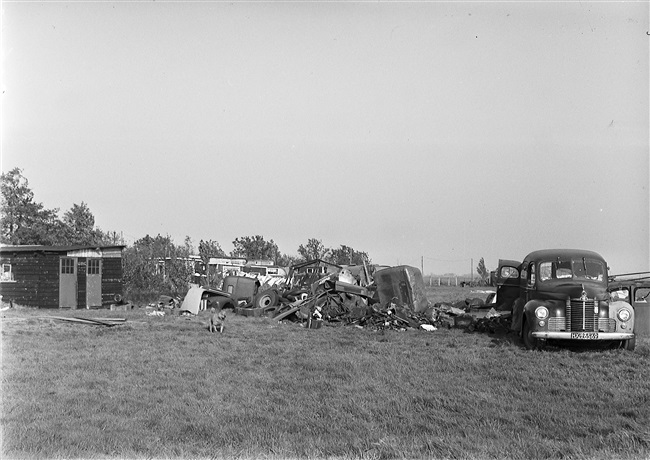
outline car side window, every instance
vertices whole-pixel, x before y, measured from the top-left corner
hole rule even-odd
[[[501,268],[500,278],[517,278],[519,275],[517,269],[513,267],[512,267],[505,266]]]
[[[540,268],[539,273],[540,281],[544,281],[548,280],[552,278],[552,263],[550,262],[544,262],[540,264]]]
[[[637,288],[635,291],[635,302],[638,303],[647,303],[650,296],[650,288]]]
[[[535,266],[534,262],[531,262],[529,266],[528,275],[528,286],[534,286],[536,277],[535,272]]]

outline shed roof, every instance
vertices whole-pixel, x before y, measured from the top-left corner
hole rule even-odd
[[[32,252],[65,252],[78,250],[91,249],[93,250],[98,249],[124,249],[126,245],[81,245],[59,246],[31,245],[0,245],[0,253]]]

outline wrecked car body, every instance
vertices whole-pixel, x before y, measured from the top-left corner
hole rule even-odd
[[[420,270],[414,267],[404,265],[382,269],[374,273],[373,277],[376,285],[380,303],[385,305],[395,301],[400,304],[410,306],[414,312],[419,313],[424,311],[431,305],[426,296],[425,288],[423,278]]]
[[[226,292],[219,290],[192,286],[184,298],[179,310],[180,314],[190,314],[197,315],[201,311],[209,309],[214,307],[216,310],[220,310],[230,308],[234,309],[236,306],[236,302],[231,295]]]
[[[236,305],[245,304],[252,304],[260,289],[260,283],[258,279],[246,276],[228,275],[223,280],[221,290],[230,295],[236,303]]]
[[[563,249],[532,251],[517,268],[518,282],[517,297],[513,302],[511,328],[521,336],[527,349],[542,349],[548,340],[558,340],[596,344],[603,343],[621,346],[630,350],[635,348],[634,322],[635,316],[632,306],[627,302],[619,300],[611,300],[607,291],[608,287],[607,265],[603,257],[592,251]],[[510,282],[515,280],[514,272],[505,278]]]

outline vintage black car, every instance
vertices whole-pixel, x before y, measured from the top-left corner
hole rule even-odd
[[[496,271],[505,282],[500,283],[497,297],[514,299],[512,303],[512,329],[518,333],[527,349],[539,349],[544,347],[548,340],[556,340],[620,346],[632,350],[635,346],[634,321],[634,310],[629,302],[610,298],[608,291],[608,269],[606,261],[598,254],[592,251],[568,249],[550,249],[532,252],[516,268],[510,260]]]

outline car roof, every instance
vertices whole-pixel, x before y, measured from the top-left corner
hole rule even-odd
[[[524,259],[527,261],[545,259],[551,259],[559,257],[561,258],[566,257],[586,257],[604,261],[603,257],[597,253],[593,251],[578,249],[545,249],[532,252]]]

